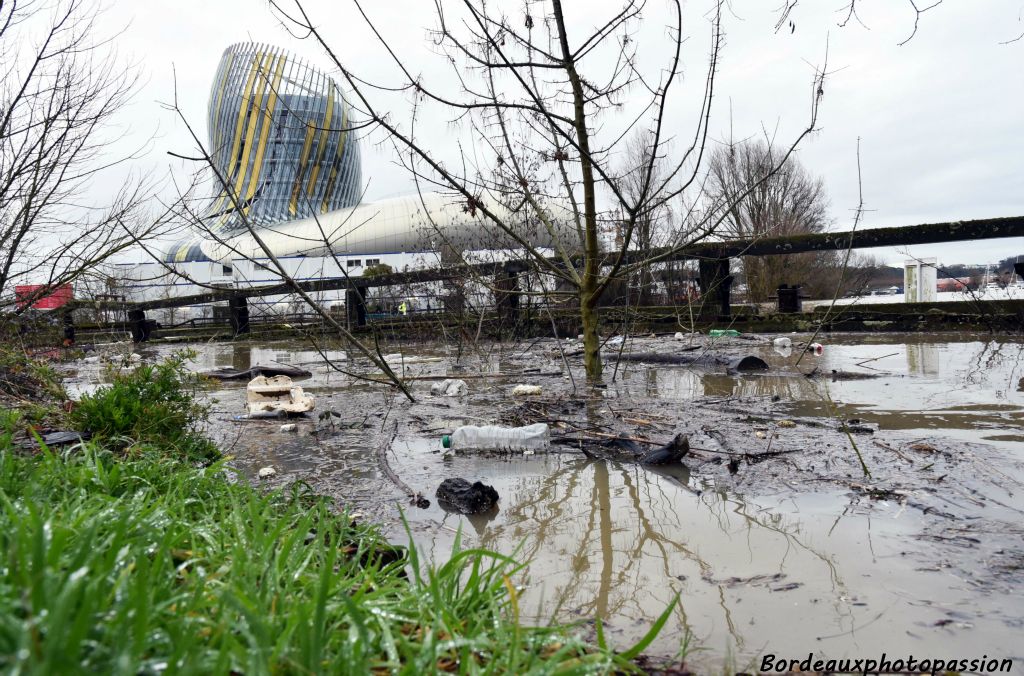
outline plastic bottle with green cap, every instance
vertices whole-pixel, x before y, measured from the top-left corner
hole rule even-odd
[[[516,451],[533,451],[545,449],[549,443],[549,429],[546,423],[538,423],[528,426],[511,428],[496,426],[463,426],[458,428],[450,435],[441,436],[442,446],[447,449],[460,450],[468,449]]]

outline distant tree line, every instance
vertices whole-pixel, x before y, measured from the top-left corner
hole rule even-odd
[[[965,280],[969,289],[977,289],[991,282],[1004,287],[1014,281],[1014,263],[1020,260],[1024,261],[1024,254],[1017,256],[1009,256],[992,265],[984,264],[940,264],[937,268],[937,279],[956,279]],[[875,265],[866,273],[864,289],[869,290],[903,285],[904,271],[902,267],[882,265]]]

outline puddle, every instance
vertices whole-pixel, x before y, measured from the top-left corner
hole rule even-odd
[[[200,344],[197,371],[227,366],[239,369],[273,361],[306,367],[314,376],[297,382],[318,400],[315,414],[298,422],[298,433],[279,432],[280,422],[234,422],[244,410],[245,382],[217,385],[211,430],[249,478],[267,464],[279,470],[273,485],[300,479],[382,523],[396,542],[406,538],[396,505],[405,510],[414,539],[432,557],[443,560],[460,528],[467,544],[484,546],[531,562],[519,602],[524,619],[539,623],[602,617],[610,640],[622,647],[636,640],[677,593],[681,603],[650,652],[671,656],[686,639],[702,649],[689,657],[691,666],[720,670],[723,663],[749,670],[758,654],[873,657],[880,653],[942,657],[1011,656],[1024,623],[1024,502],[1020,492],[1024,461],[1024,344],[1010,337],[860,335],[828,335],[823,356],[780,356],[768,342],[721,341],[713,349],[760,356],[773,366],[769,373],[733,375],[681,365],[622,363],[606,389],[574,405],[571,386],[582,378],[540,375],[562,369],[551,340],[454,353],[440,346],[403,348],[417,404],[407,405],[379,387],[323,365],[319,354],[298,342],[256,346]],[[538,455],[457,453],[446,461],[440,452],[439,436],[459,424],[503,421],[530,411],[573,413],[593,430],[620,429],[666,442],[675,430],[688,432],[699,451],[686,467],[655,471],[635,464],[592,459],[569,448]],[[501,495],[498,511],[478,518],[448,514],[437,505],[432,493],[443,478],[457,476],[492,484]],[[427,509],[415,509],[381,470],[376,451],[396,420],[399,429],[386,457],[394,472],[433,503]],[[468,378],[469,397],[430,397],[430,376],[450,373],[485,377]],[[731,472],[714,449],[727,447],[738,453],[770,453]],[[546,394],[536,400],[513,400],[507,393],[518,383],[539,384]],[[81,365],[71,385],[85,390],[98,379],[99,366]],[[836,427],[852,417],[878,430],[873,434],[847,434]],[[626,345],[638,352],[670,348],[669,338]],[[851,443],[859,449],[874,476],[863,479]],[[328,352],[340,370],[356,369],[339,350]],[[153,360],[174,347],[147,347],[142,356]],[[878,376],[865,379],[832,379],[831,371]],[[511,380],[496,374],[538,370]],[[778,423],[787,416],[799,422],[795,429]]]

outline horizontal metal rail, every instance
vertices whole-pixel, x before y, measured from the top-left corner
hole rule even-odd
[[[625,263],[634,263],[653,258],[661,262],[689,260],[720,260],[742,256],[784,255],[804,252],[870,248],[888,246],[902,246],[1024,236],[1024,216],[847,231],[710,242],[683,247],[653,249],[647,252],[629,251],[624,257]],[[69,308],[82,307],[139,310],[147,310],[205,304],[231,299],[293,294],[296,286],[307,293],[411,284],[475,276],[490,276],[508,272],[520,272],[529,269],[529,263],[522,261],[506,261],[395,273],[367,277],[335,277],[292,284],[285,282],[265,286],[218,289],[198,294],[139,302],[73,301]],[[611,255],[604,263],[609,266],[615,259]]]

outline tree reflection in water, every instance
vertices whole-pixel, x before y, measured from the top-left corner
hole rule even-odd
[[[674,620],[659,639],[658,648],[671,654],[687,631],[708,639],[722,623],[734,646],[741,651],[748,646],[747,627],[735,619],[736,600],[730,590],[741,583],[733,579],[782,573],[801,579],[809,575],[828,580],[835,599],[844,595],[844,585],[832,558],[804,541],[802,521],[746,504],[743,498],[709,486],[693,486],[686,467],[659,469],[580,458],[557,462],[557,471],[516,481],[502,496],[502,515],[479,532],[479,545],[507,553],[521,545],[517,556],[530,564],[521,607],[531,621],[570,620],[580,617],[602,617],[613,635],[617,630],[625,641],[635,637],[679,593],[681,601]],[[835,604],[836,619],[848,613],[845,604]]]

